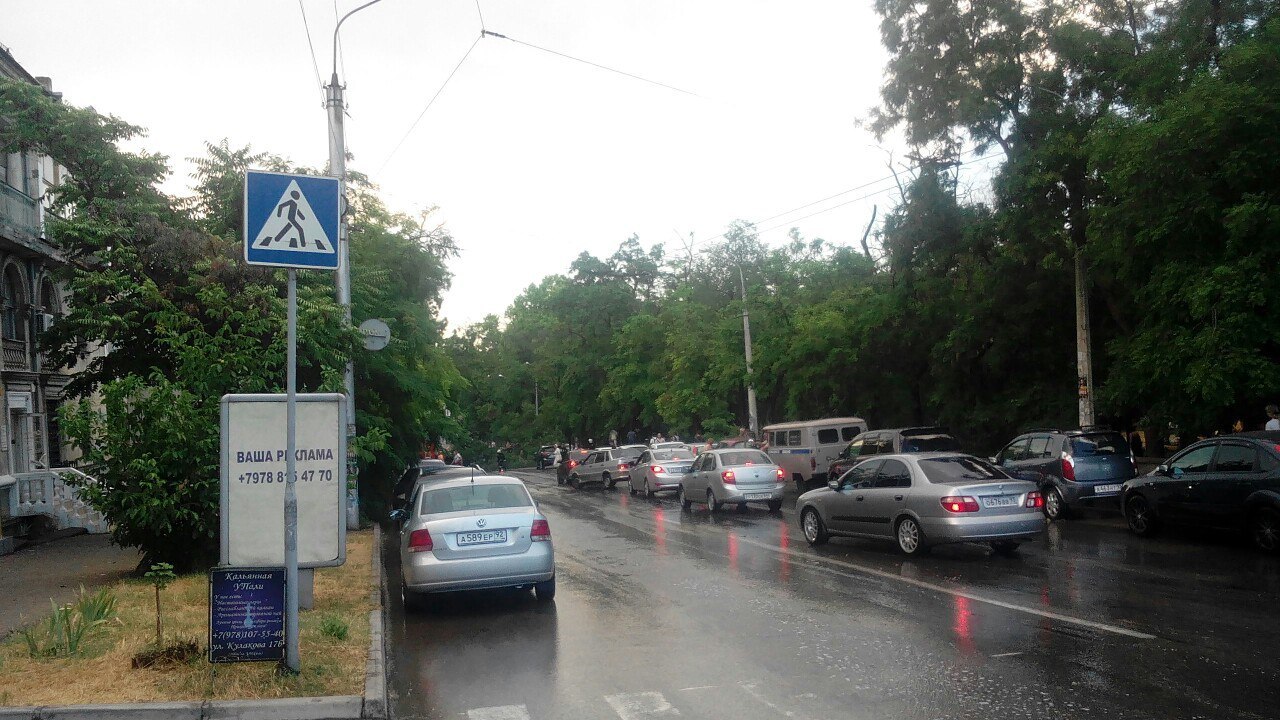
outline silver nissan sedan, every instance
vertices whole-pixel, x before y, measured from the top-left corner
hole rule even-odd
[[[893,540],[905,555],[921,554],[936,544],[984,541],[999,553],[1012,553],[1022,541],[1041,535],[1046,524],[1042,512],[1044,500],[1035,483],[1014,478],[988,462],[965,454],[936,452],[932,453],[875,456],[854,466],[827,486],[802,494],[796,504],[802,530],[809,544],[824,544],[832,534]]]
[[[550,601],[555,595],[554,553],[548,521],[539,511],[522,481],[515,477],[482,475],[471,478],[457,478],[421,485],[406,509],[393,511],[391,518],[402,521],[400,548],[402,589],[407,606],[419,604],[421,594],[504,587],[533,587],[539,601]]]

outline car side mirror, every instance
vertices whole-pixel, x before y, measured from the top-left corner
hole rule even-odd
[[[403,521],[408,519],[408,514],[406,510],[398,508],[393,510],[389,513],[389,519],[396,521]]]
[[[1000,465],[1000,461],[998,457],[993,456],[988,458],[988,462],[994,465]]]
[[[838,479],[836,480],[829,480],[826,485],[832,490],[839,490],[840,484]]]
[[[1154,469],[1154,473],[1160,475],[1169,475],[1169,469],[1167,465],[1161,464]]]

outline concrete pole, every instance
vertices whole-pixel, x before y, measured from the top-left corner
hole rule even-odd
[[[749,313],[746,306],[745,278],[741,265],[738,265],[743,306],[742,314],[744,330],[744,352],[746,368],[748,376],[747,389],[747,395],[749,419],[749,431],[752,438],[758,440],[759,427],[758,423],[757,400],[754,385],[750,378],[752,370],[752,345],[749,321]]]
[[[338,242],[339,262],[336,281],[338,301],[343,310],[344,320],[347,326],[351,326],[351,308],[349,230],[346,215],[345,170],[344,89],[334,71],[330,83],[326,88],[326,109],[328,117],[330,173],[341,181],[341,213]],[[346,522],[349,529],[359,529],[358,480],[358,465],[353,459],[348,465],[348,478],[349,484]],[[353,361],[349,359],[344,370],[344,391],[347,398],[347,411],[346,426],[349,445],[356,432]]]
[[[1079,422],[1082,427],[1096,424],[1096,418],[1094,402],[1094,388],[1091,352],[1091,332],[1088,302],[1088,291],[1085,264],[1082,248],[1076,247],[1074,259],[1078,376]]]
[[[289,268],[288,273],[286,414],[287,437],[284,505],[286,592],[285,664],[289,670],[295,673],[300,672],[299,637],[299,594],[298,575],[296,469],[296,352],[297,312],[296,269]]]

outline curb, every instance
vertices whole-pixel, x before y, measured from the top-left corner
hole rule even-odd
[[[370,612],[370,650],[366,669],[364,695],[312,697],[254,700],[237,700],[14,707],[0,707],[0,720],[344,720],[381,720],[387,718],[386,667],[383,627],[383,579],[381,555],[381,528],[375,524],[371,566],[375,582],[372,598],[378,608]]]

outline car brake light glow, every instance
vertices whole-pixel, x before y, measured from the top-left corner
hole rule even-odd
[[[420,529],[412,532],[409,539],[408,552],[414,552],[431,551],[433,548],[433,541],[428,529]]]
[[[665,474],[666,470],[663,466],[659,465],[651,465],[651,471],[655,474]]]
[[[731,470],[726,470],[722,472],[722,477],[723,483],[728,484],[736,484],[736,478],[735,473]]]
[[[569,468],[573,468],[577,466],[578,465],[577,461],[573,460],[569,460]]]
[[[1042,508],[1044,505],[1044,499],[1041,493],[1037,491],[1033,491],[1028,493],[1026,498],[1025,507],[1030,508]]]
[[[1071,481],[1075,481],[1074,461],[1072,456],[1064,451],[1062,454],[1062,476],[1064,480]]]
[[[549,541],[551,537],[548,520],[543,519],[538,519],[533,521],[530,533],[530,537],[532,541]]]
[[[785,482],[786,477],[785,470],[779,467],[776,472],[777,480],[779,482]]]
[[[940,502],[944,509],[950,512],[955,513],[978,512],[980,509],[976,499],[970,496],[947,496],[940,499]]]
[[[618,469],[621,471],[625,471],[629,469],[629,465],[625,462],[621,462],[620,464],[619,462]]]

